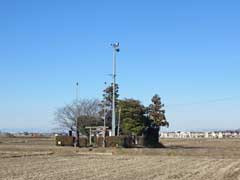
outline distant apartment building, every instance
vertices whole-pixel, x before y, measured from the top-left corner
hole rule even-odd
[[[231,138],[240,138],[240,133],[238,132],[225,131],[211,132],[188,132],[179,131],[175,132],[160,132],[160,138],[171,138],[188,139],[197,139],[201,138],[210,139],[214,139]]]

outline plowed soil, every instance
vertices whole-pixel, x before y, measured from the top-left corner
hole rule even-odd
[[[51,180],[96,179],[121,179],[125,180],[132,179],[145,179],[174,180],[178,179],[185,180],[236,180],[240,179],[240,140],[236,139],[208,140],[163,140],[162,143],[168,148],[162,149],[121,149],[117,148],[109,149],[82,149],[70,147],[54,147],[54,139],[42,138],[0,138],[0,179],[8,179],[29,180],[33,179],[42,180],[47,179]]]

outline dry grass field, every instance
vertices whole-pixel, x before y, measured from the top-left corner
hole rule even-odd
[[[91,149],[78,149],[71,147],[55,147],[53,139],[43,138],[0,138],[0,179],[7,179],[27,180],[31,179],[38,180],[48,179],[53,180],[57,179],[61,180],[86,179],[121,179],[125,180],[130,179],[161,179],[174,180],[178,179],[185,180],[205,180],[209,179],[220,180],[224,179],[229,180],[236,180],[240,179],[240,140],[236,139],[210,140],[163,140],[162,143],[168,148],[162,149]]]

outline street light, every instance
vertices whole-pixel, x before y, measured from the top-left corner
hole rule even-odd
[[[113,91],[112,106],[112,136],[115,136],[116,135],[115,130],[116,124],[115,109],[115,92],[116,76],[116,56],[117,52],[119,52],[120,51],[119,42],[115,43],[110,45],[113,47],[113,76],[112,74],[113,78]]]

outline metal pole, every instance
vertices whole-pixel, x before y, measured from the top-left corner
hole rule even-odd
[[[103,101],[103,105],[104,115],[104,124],[103,137],[103,147],[106,147],[106,101]],[[106,86],[106,84],[108,83],[104,82],[105,86]]]
[[[104,103],[104,128],[103,141],[103,147],[106,147],[106,108],[105,110],[106,106],[105,108],[105,101]]]
[[[118,125],[118,132],[117,134],[119,137],[120,133],[120,127],[121,113],[121,107],[119,108],[119,112]]]
[[[79,137],[78,122],[78,117],[79,113],[78,115],[78,109],[75,110],[77,111],[76,114],[76,118],[75,116],[76,120],[76,136],[75,143],[76,147],[79,147]],[[78,106],[77,102],[78,104],[78,93],[79,95],[78,90],[79,83],[77,81],[76,86],[76,107],[77,109],[77,104]]]
[[[116,51],[114,48],[113,57],[113,91],[112,106],[112,136],[115,136],[116,135],[115,130],[116,125],[115,124],[116,120],[115,113],[115,91],[116,75]]]
[[[116,136],[115,127],[116,129],[116,122],[115,111],[116,113],[115,108],[115,103],[116,99],[115,95],[116,87],[115,88],[116,82],[116,53],[120,51],[119,47],[119,43],[113,43],[115,44],[111,44],[113,48],[114,52],[113,53],[113,86],[112,84],[113,88],[113,92],[112,105],[112,136]]]

